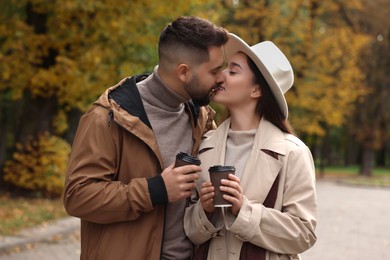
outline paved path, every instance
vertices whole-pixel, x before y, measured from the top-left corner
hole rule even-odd
[[[38,243],[34,244],[28,244],[20,248],[16,248],[13,250],[17,252],[0,256],[0,260],[76,260],[80,259],[79,232],[77,231],[71,234],[67,234],[66,237],[62,237],[59,239],[55,238]]]
[[[15,236],[9,237],[0,237],[0,260],[71,260],[75,260],[80,258],[79,219],[70,217],[61,219],[49,225],[44,225],[24,230]]]
[[[302,254],[303,259],[324,260],[343,260],[347,259],[360,260],[390,260],[390,189],[382,188],[369,188],[339,185],[331,182],[317,181],[318,209],[317,243],[310,249],[306,252]]]
[[[319,206],[318,211],[318,223],[317,232],[318,240],[314,247],[302,254],[302,259],[317,260],[343,260],[347,259],[360,260],[386,260],[390,259],[390,189],[356,187],[340,185],[333,182],[323,181],[318,181],[317,188]],[[20,252],[4,255],[0,255],[0,260],[78,260],[80,251],[78,231],[63,237],[58,237],[38,243],[30,245]]]

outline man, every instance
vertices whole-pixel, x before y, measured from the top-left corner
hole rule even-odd
[[[192,245],[183,231],[183,217],[186,201],[195,185],[193,181],[199,177],[200,167],[193,165],[174,168],[173,163],[178,152],[196,154],[202,135],[213,127],[214,112],[208,107],[200,107],[209,103],[209,92],[223,80],[221,70],[224,63],[222,46],[228,41],[227,31],[205,20],[194,17],[180,17],[165,28],[161,33],[158,46],[159,64],[150,76],[137,76],[125,79],[107,90],[81,119],[74,141],[65,182],[64,204],[68,214],[81,218],[81,259],[190,259]]]

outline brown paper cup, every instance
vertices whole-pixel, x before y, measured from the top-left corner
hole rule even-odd
[[[176,155],[175,167],[178,167],[186,165],[198,165],[198,167],[201,163],[201,161],[196,157],[194,157],[183,152],[181,152]]]
[[[209,168],[210,181],[214,187],[215,196],[214,197],[214,206],[217,207],[230,207],[233,205],[232,204],[224,199],[223,200],[223,195],[228,193],[220,191],[221,181],[223,179],[228,179],[228,175],[231,174],[235,174],[235,167],[233,166],[226,166],[216,165]]]

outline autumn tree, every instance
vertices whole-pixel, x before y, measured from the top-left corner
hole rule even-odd
[[[0,154],[0,170],[15,148],[15,143],[24,142],[31,137],[37,136],[42,132],[47,132],[71,141],[80,116],[106,88],[114,84],[124,77],[139,73],[152,71],[157,62],[157,40],[160,32],[166,24],[181,15],[198,15],[206,17],[213,17],[213,7],[205,0],[178,1],[180,0],[165,1],[87,0],[83,1],[73,0],[62,1],[26,0],[1,0],[0,5]]]
[[[252,44],[265,40],[272,40],[284,51],[292,63],[295,73],[295,83],[292,90],[286,94],[292,111],[291,119],[297,129],[301,132],[323,136],[325,132],[324,125],[333,126],[339,126],[343,123],[346,116],[350,114],[349,105],[355,101],[363,92],[360,82],[362,78],[360,70],[357,65],[357,58],[360,49],[365,42],[364,36],[355,33],[346,26],[336,22],[338,14],[337,6],[332,3],[335,1],[279,1],[273,0],[251,1],[240,1],[238,7],[232,9],[226,21],[227,28]]]
[[[390,15],[390,0],[363,1],[363,11],[361,15],[357,17],[352,13],[345,12],[346,17],[350,22],[356,31],[362,32],[370,37],[369,41],[365,46],[361,53],[360,62],[361,69],[365,75],[364,86],[368,95],[356,103],[356,108],[355,113],[350,121],[349,128],[354,138],[358,141],[362,148],[362,156],[360,168],[360,174],[366,176],[370,176],[375,162],[375,152],[385,148],[390,142],[390,77],[389,73],[390,69]]]
[[[284,52],[292,64],[295,74],[295,82],[293,87],[286,95],[291,112],[290,119],[297,132],[302,135],[314,137],[313,141],[320,142],[332,128],[342,126],[352,113],[352,105],[357,99],[366,93],[362,83],[364,76],[357,64],[359,53],[367,40],[363,34],[355,32],[343,18],[343,11],[342,7],[359,13],[362,7],[358,1],[351,1],[341,4],[337,1],[302,0],[296,1],[266,0],[255,1],[247,0],[241,1],[235,6],[225,3],[225,7],[228,9],[224,23],[230,31],[236,33],[250,44],[254,44],[260,41],[269,40],[274,41]]]

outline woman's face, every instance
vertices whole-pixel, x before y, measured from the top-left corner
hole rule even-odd
[[[253,82],[254,75],[250,69],[247,61],[247,57],[244,53],[238,52],[229,59],[227,68],[223,71],[225,78],[223,82],[219,88],[215,89],[213,99],[214,102],[222,104],[228,107],[238,107],[243,105],[247,105],[253,102],[257,102],[257,100],[260,94],[259,85],[254,83]]]

